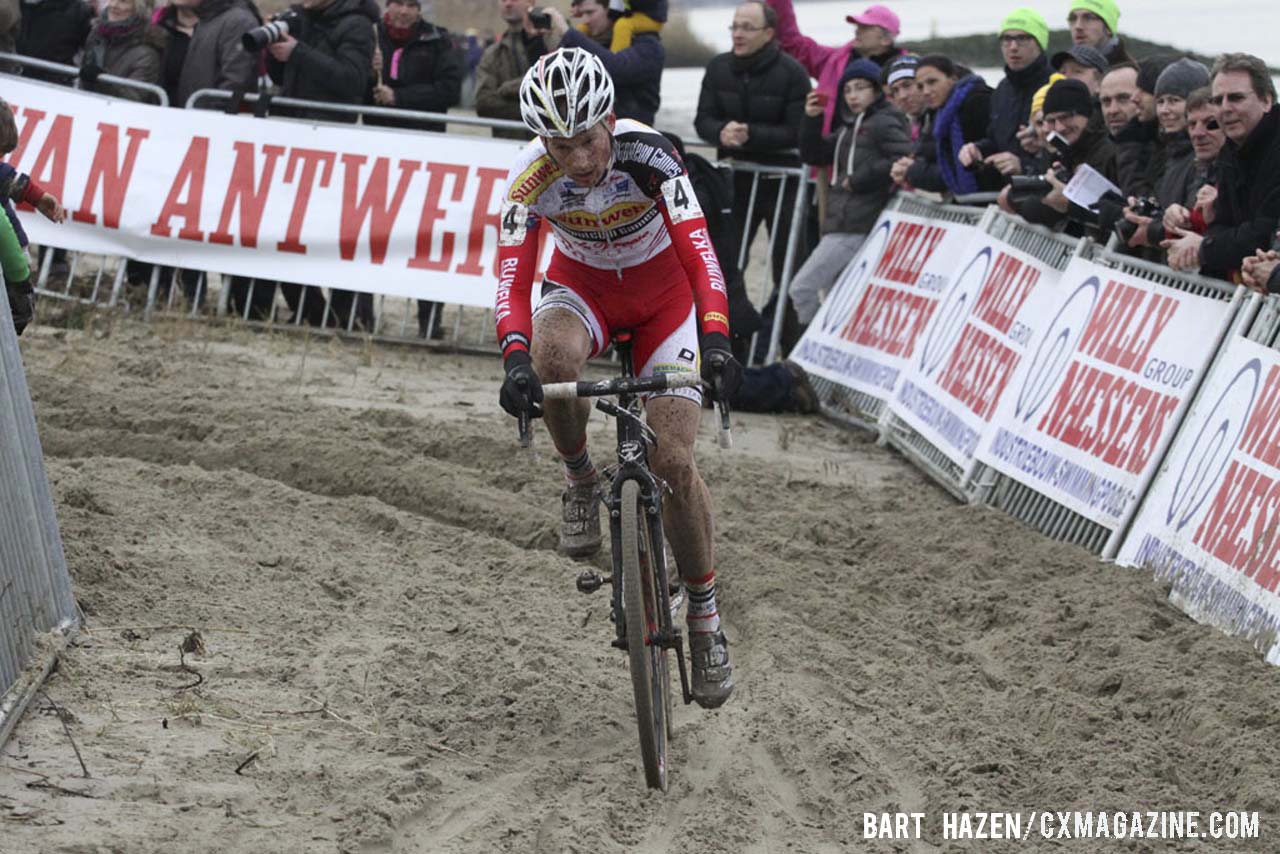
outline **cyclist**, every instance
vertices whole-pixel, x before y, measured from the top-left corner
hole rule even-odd
[[[542,417],[563,463],[567,485],[562,498],[561,550],[573,556],[589,556],[601,548],[597,474],[587,449],[586,428],[591,405],[585,400],[542,402],[541,382],[576,381],[587,360],[609,345],[612,330],[629,329],[638,376],[699,370],[719,395],[731,395],[741,379],[741,368],[731,355],[725,285],[698,201],[681,161],[668,140],[649,126],[613,115],[614,85],[600,60],[585,50],[568,47],[543,56],[526,73],[519,88],[522,119],[536,138],[525,147],[515,162],[500,212],[499,277],[495,314],[506,374],[499,398],[508,414]],[[654,394],[645,401],[647,420],[659,439],[650,460],[653,471],[673,492],[664,505],[664,526],[687,591],[693,694],[702,707],[716,708],[729,698],[733,686],[726,642],[716,607],[711,499],[692,456],[701,414],[701,392],[687,388]],[[536,311],[531,309],[531,295],[544,223],[555,241]]]

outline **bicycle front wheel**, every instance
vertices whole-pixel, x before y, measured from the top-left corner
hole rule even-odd
[[[621,494],[622,593],[629,658],[642,757],[648,786],[665,791],[667,787],[667,745],[670,692],[666,648],[649,639],[656,636],[661,626],[660,614],[661,600],[658,593],[655,566],[656,558],[645,508],[641,500],[639,483],[630,480],[623,483]]]

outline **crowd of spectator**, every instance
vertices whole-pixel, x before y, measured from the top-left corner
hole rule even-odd
[[[783,345],[793,343],[894,192],[930,193],[965,203],[994,204],[1028,221],[1105,242],[1154,263],[1240,282],[1260,291],[1280,291],[1280,115],[1270,71],[1258,57],[1228,52],[1208,67],[1185,55],[1132,56],[1120,34],[1117,0],[1065,0],[1062,16],[1074,44],[1050,57],[1048,21],[1035,8],[1012,8],[1000,23],[996,41],[1004,72],[996,87],[948,55],[913,56],[898,46],[902,23],[894,10],[879,4],[847,17],[851,39],[827,46],[800,31],[792,0],[746,0],[728,18],[733,48],[708,62],[693,123],[699,139],[736,167],[716,196],[726,218],[717,247],[730,281],[738,338],[768,330],[773,306],[759,313],[745,295],[738,256],[763,225],[773,242],[770,265],[776,300],[792,231],[798,229]],[[470,91],[479,117],[519,119],[519,80],[536,58],[561,46],[581,47],[599,56],[615,82],[617,115],[653,124],[660,105],[667,0],[572,0],[567,12],[529,0],[496,0],[506,30],[495,39],[454,34],[425,17],[418,0],[304,0],[276,19],[283,23],[259,51],[243,47],[244,35],[265,24],[253,0],[173,0],[158,9],[141,0],[3,0],[0,4],[0,48],[79,68],[81,85],[124,97],[146,99],[147,93],[112,81],[121,78],[158,85],[178,107],[202,89],[264,93],[322,103],[444,113]],[[293,316],[308,323],[371,326],[371,299],[333,286],[325,299],[316,288],[279,283]],[[270,315],[276,284],[234,280],[230,301],[251,316]],[[795,223],[798,181],[782,179],[773,167],[811,166],[817,201],[801,223]],[[1101,199],[1083,204],[1068,186],[1085,169],[1114,185]],[[438,132],[440,123],[384,112],[363,117],[365,124]],[[439,305],[423,302],[419,314],[421,335],[439,335]],[[293,115],[354,122],[356,115],[295,108]],[[67,82],[47,70],[27,67],[29,76]],[[495,136],[524,137],[521,131],[494,129]]]

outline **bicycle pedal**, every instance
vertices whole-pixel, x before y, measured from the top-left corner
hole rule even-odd
[[[575,582],[577,590],[581,593],[588,594],[598,591],[604,584],[613,582],[611,576],[602,576],[597,573],[590,571],[584,571],[577,576]]]

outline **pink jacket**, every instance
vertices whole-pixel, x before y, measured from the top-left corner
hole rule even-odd
[[[766,0],[776,10],[778,17],[777,38],[783,50],[799,62],[818,81],[816,90],[828,95],[823,124],[823,134],[830,133],[839,94],[838,85],[855,46],[852,40],[841,46],[821,46],[813,39],[799,32],[792,0]]]

